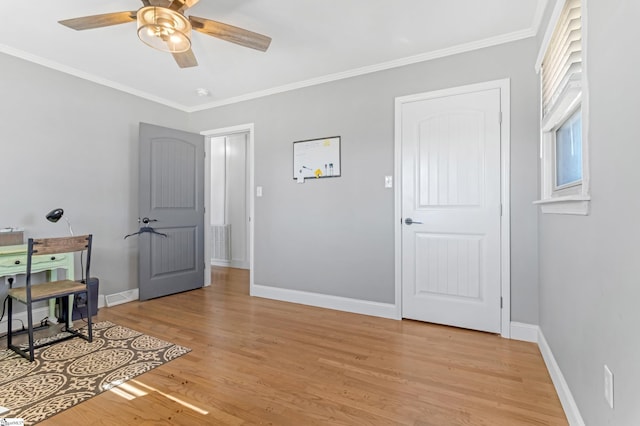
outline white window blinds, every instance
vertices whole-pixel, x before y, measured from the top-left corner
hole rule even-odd
[[[543,118],[553,108],[557,101],[568,88],[579,86],[581,81],[582,61],[582,47],[581,0],[567,0],[561,13],[542,62],[541,72],[542,76],[542,96]]]

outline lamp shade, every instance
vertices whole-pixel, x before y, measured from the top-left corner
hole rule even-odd
[[[61,208],[56,208],[47,213],[46,218],[49,221],[55,223],[63,216],[64,212],[65,211]]]
[[[167,52],[176,53],[188,51],[191,47],[191,42],[190,40],[192,28],[191,24],[185,16],[173,10],[163,7],[148,6],[139,9],[137,13],[138,33],[138,37],[146,44],[156,49]]]

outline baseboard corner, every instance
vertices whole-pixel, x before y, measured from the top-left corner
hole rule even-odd
[[[512,321],[510,324],[510,338],[514,340],[518,340],[523,341],[537,343],[538,339],[539,328],[537,325],[531,324]]]

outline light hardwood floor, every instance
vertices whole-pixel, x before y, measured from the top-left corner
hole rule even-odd
[[[134,302],[100,310],[96,320],[108,320],[191,348],[192,352],[126,383],[128,394],[142,391],[135,399],[126,399],[111,390],[45,421],[41,425],[250,425],[510,425],[566,425],[567,421],[539,351],[534,344],[504,339],[496,335],[410,321],[396,321],[257,298],[248,297],[248,274],[244,270],[215,268],[211,287],[144,302]]]

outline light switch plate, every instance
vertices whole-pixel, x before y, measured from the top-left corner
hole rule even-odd
[[[393,177],[391,176],[385,176],[385,188],[392,188],[393,186]]]
[[[262,197],[263,193],[263,190],[262,186],[257,186],[256,189],[256,196],[258,197]]]

